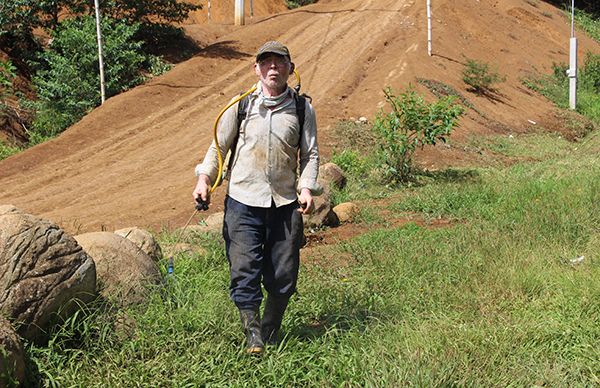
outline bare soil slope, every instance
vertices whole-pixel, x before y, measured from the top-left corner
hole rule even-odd
[[[426,12],[424,2],[404,0],[323,0],[314,5],[269,16],[255,17],[247,26],[233,29],[205,48],[195,57],[166,74],[128,92],[110,99],[58,138],[0,162],[0,204],[13,204],[27,211],[50,219],[71,231],[111,230],[134,225],[153,228],[181,226],[193,211],[191,194],[195,181],[193,169],[210,143],[213,121],[220,109],[231,97],[251,86],[255,79],[251,70],[254,52],[265,40],[276,39],[288,44],[303,80],[303,89],[313,97],[319,120],[321,146],[326,156],[336,144],[330,127],[338,120],[354,116],[372,117],[383,104],[382,87],[404,88],[411,83],[428,94],[416,81],[417,77],[444,82],[462,92],[482,115],[470,110],[455,135],[458,139],[475,134],[509,131],[522,132],[532,129],[528,119],[540,124],[553,119],[553,107],[545,99],[526,90],[519,80],[531,72],[549,72],[552,62],[568,62],[568,22],[559,10],[541,2],[534,6],[523,0],[439,0],[434,2],[434,57],[427,56]],[[467,57],[495,64],[508,80],[499,85],[499,94],[494,98],[475,97],[466,92],[460,74]],[[433,151],[423,156],[423,162],[441,166],[470,157],[454,149]],[[580,55],[589,50],[600,52],[599,44],[583,37],[580,41]],[[220,188],[211,211],[220,210],[224,190]]]

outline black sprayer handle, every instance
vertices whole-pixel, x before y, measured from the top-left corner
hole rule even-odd
[[[204,211],[208,210],[209,207],[208,202],[204,201],[199,195],[196,199],[196,204],[195,208],[199,211]]]

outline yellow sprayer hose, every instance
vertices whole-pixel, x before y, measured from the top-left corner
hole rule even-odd
[[[249,89],[249,90],[242,94],[231,102],[224,108],[221,110],[214,123],[213,130],[213,137],[215,144],[217,153],[218,165],[218,171],[217,176],[214,183],[211,188],[210,193],[212,194],[216,188],[221,183],[223,171],[223,156],[221,152],[218,140],[217,132],[218,128],[218,124],[223,114],[232,106],[256,90],[256,85]],[[301,80],[298,73],[294,68],[294,73],[296,77],[297,81],[297,85],[301,85]]]
[[[217,153],[218,163],[218,171],[217,176],[214,183],[211,188],[210,193],[214,192],[217,186],[221,183],[223,170],[223,156],[221,152],[218,140],[217,131],[219,122],[223,114],[233,105],[248,95],[252,93],[256,90],[256,85],[249,89],[249,90],[242,94],[231,102],[224,108],[221,111],[217,117],[214,123],[213,132],[213,137],[215,144]]]

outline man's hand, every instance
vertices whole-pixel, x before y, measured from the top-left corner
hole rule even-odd
[[[193,197],[195,201],[199,198],[208,204],[210,204],[210,193],[211,185],[210,178],[204,174],[200,174],[198,177],[198,181],[196,186],[193,192]]]
[[[303,188],[299,196],[298,201],[301,207],[297,209],[300,213],[305,214],[311,214],[314,209],[314,201],[311,192],[308,188]]]

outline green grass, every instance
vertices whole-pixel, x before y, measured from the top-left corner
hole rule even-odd
[[[516,138],[502,149],[514,158],[533,157],[538,162],[518,163],[509,167],[465,172],[455,171],[430,177],[427,185],[391,192],[389,209],[393,215],[408,212],[433,220],[441,218],[453,220],[450,226],[426,228],[411,224],[396,228],[366,228],[364,235],[320,251],[319,264],[308,260],[302,263],[299,289],[284,320],[286,339],[257,360],[243,354],[243,340],[237,313],[228,298],[228,268],[219,236],[197,237],[193,242],[206,248],[206,255],[176,255],[175,275],[154,291],[147,305],[121,310],[102,302],[65,324],[47,347],[28,346],[31,379],[41,385],[94,387],[107,386],[405,386],[474,385],[485,386],[590,386],[600,384],[600,207],[600,137],[595,132],[577,144],[544,135]],[[371,208],[366,208],[365,221],[384,222]],[[162,244],[173,243],[174,235],[162,235]],[[584,255],[583,263],[573,266],[570,260]]]
[[[578,26],[584,30],[587,34],[597,42],[600,42],[600,20],[592,15],[590,14],[576,9],[575,15],[575,19]]]
[[[23,150],[19,147],[13,146],[6,144],[0,140],[0,160],[2,160]]]
[[[600,94],[596,86],[593,85],[595,80],[600,79],[600,68],[597,64],[600,60],[598,55],[591,55],[588,53],[583,67],[579,69],[577,97],[577,104],[576,111],[591,120],[596,125],[600,125]],[[522,81],[524,85],[530,89],[538,92],[563,109],[569,109],[569,81],[566,75],[566,70],[568,66],[564,64],[555,64],[553,67],[553,74],[531,77]],[[586,67],[590,67],[590,70],[586,71]]]

